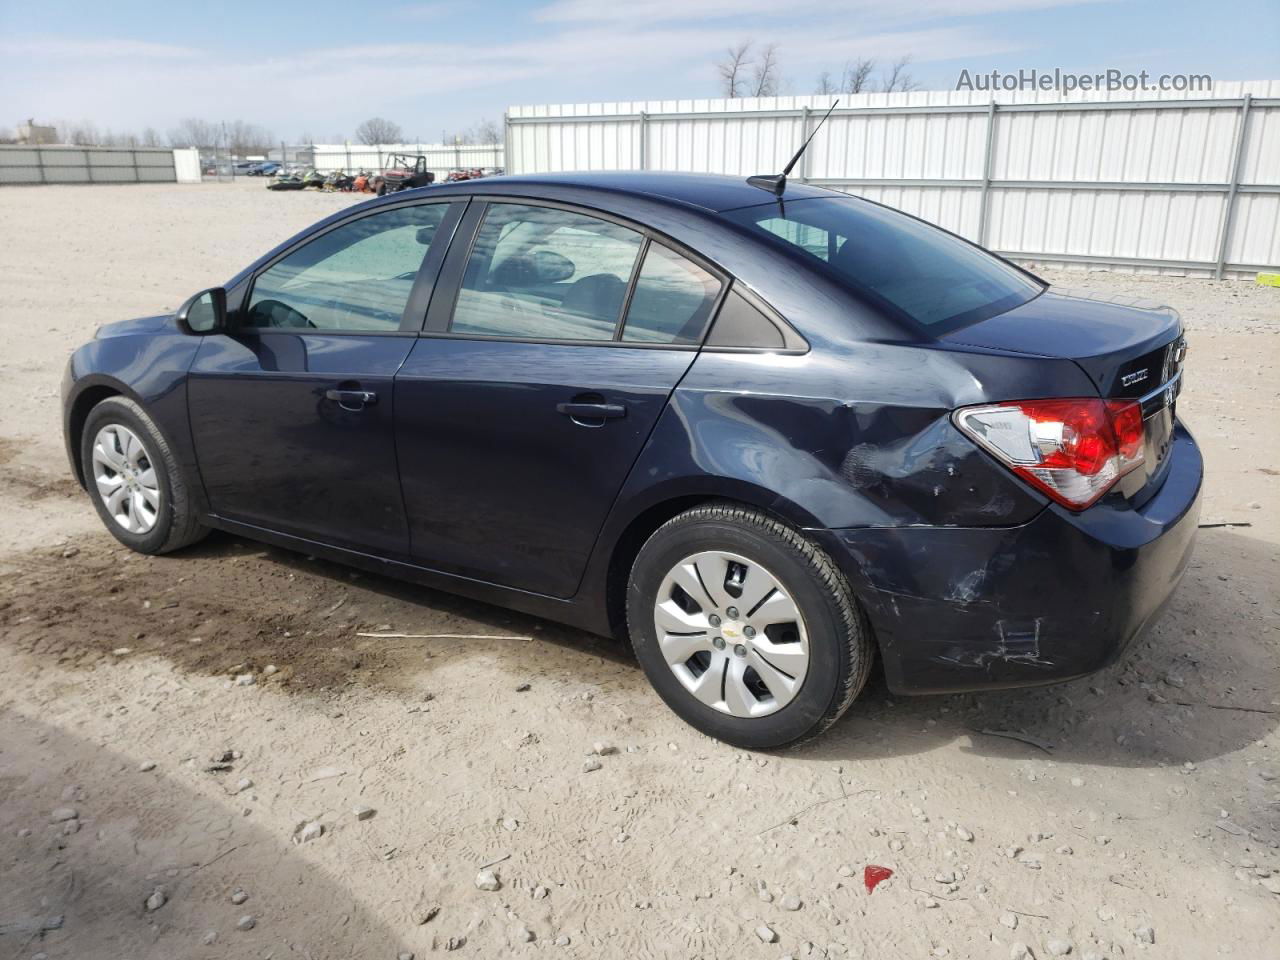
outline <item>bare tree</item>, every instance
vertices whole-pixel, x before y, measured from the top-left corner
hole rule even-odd
[[[147,127],[143,132],[141,136],[141,145],[145,147],[158,147],[162,146],[161,138],[155,128]]]
[[[170,131],[169,136],[170,145],[177,147],[197,147],[208,148],[220,144],[220,131],[216,124],[195,118],[186,118],[181,120],[176,128]]]
[[[60,127],[66,131],[66,143],[85,146],[99,145],[102,138],[95,125],[91,122],[82,120],[82,121],[60,124]]]
[[[473,142],[490,146],[496,146],[504,142],[504,132],[501,126],[492,120],[485,119],[478,124],[472,134]]]
[[[717,63],[717,70],[722,83],[723,95],[729,98],[741,97],[747,81],[746,75],[750,60],[751,41],[743,41],[736,46],[727,48],[725,59]]]
[[[391,144],[401,142],[402,134],[401,128],[393,122],[379,117],[375,117],[365,121],[358,126],[355,131],[356,138],[365,145]]]
[[[828,95],[841,92],[833,80],[832,76],[829,71],[823,71],[819,75],[816,87],[814,93],[818,95]]]
[[[847,94],[854,94],[870,91],[871,76],[875,66],[875,60],[867,58],[860,58],[846,62],[842,77],[841,90]]]
[[[758,97],[773,96],[777,95],[780,80],[777,53],[777,44],[771,43],[765,46],[754,65],[751,81],[751,96]]]
[[[235,120],[223,125],[224,131],[224,141],[233,153],[240,156],[265,153],[274,138],[270,133],[261,127],[241,120]]]
[[[12,144],[18,142],[14,131],[10,128],[4,127],[0,127],[0,144]]]
[[[885,93],[910,91],[920,88],[918,84],[907,70],[912,58],[908,55],[897,60],[884,75],[883,88]]]

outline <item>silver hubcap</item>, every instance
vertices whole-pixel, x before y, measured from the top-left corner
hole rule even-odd
[[[145,533],[151,530],[157,521],[161,502],[161,495],[156,473],[149,453],[137,435],[124,425],[112,424],[102,428],[95,437],[92,452],[94,481],[103,502],[115,522],[130,533]]]
[[[804,620],[794,600],[779,580],[762,566],[740,555],[710,550],[687,557],[670,570],[660,586],[654,610],[656,633],[663,656],[678,680],[697,700],[725,714],[747,718],[766,716],[786,706],[801,688],[809,665],[809,646]]]

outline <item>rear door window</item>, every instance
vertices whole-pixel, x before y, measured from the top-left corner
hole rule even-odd
[[[688,259],[655,242],[648,247],[629,306],[622,339],[629,342],[689,345],[699,343],[719,296],[722,284],[719,279]]]
[[[640,233],[610,222],[558,208],[509,203],[491,203],[477,232],[454,309],[450,332],[455,334],[537,340],[606,341],[615,339],[630,282],[644,240]]]

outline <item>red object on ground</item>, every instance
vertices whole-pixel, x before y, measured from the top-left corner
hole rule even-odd
[[[879,883],[889,878],[893,875],[893,870],[888,868],[876,865],[869,865],[865,867],[864,876],[864,882],[867,889],[868,893],[872,892]]]

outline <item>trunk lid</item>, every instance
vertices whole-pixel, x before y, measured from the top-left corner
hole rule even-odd
[[[1070,359],[1085,372],[1103,399],[1141,399],[1145,431],[1145,463],[1119,482],[1116,489],[1138,505],[1158,489],[1173,436],[1176,399],[1182,385],[1182,366],[1186,348],[1180,317],[1174,309],[1152,301],[1053,288],[1038,297],[1004,313],[945,335],[943,341],[1001,352]]]

